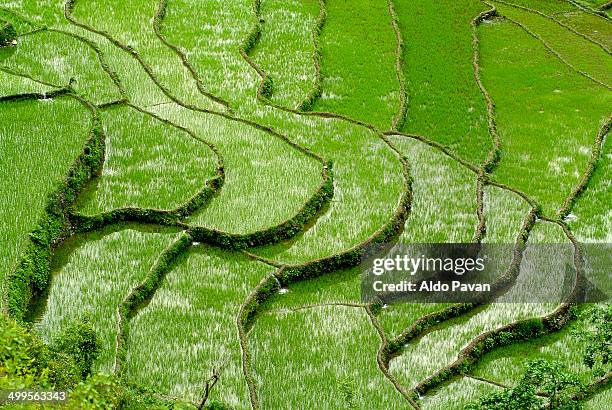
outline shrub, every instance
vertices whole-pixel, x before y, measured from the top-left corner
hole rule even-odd
[[[590,327],[580,332],[574,332],[574,336],[583,341],[587,344],[583,357],[583,363],[590,368],[594,370],[596,375],[601,376],[612,370],[612,346],[609,341],[612,340],[612,304],[604,304],[599,306],[595,306],[587,310],[583,315]]]
[[[49,359],[49,353],[46,345],[37,337],[4,315],[0,315],[0,389],[20,389],[37,386],[44,387],[50,387],[51,383],[49,375],[50,371],[47,366]]]
[[[571,373],[559,362],[550,362],[540,359],[528,363],[522,376],[515,387],[509,389],[484,396],[477,401],[468,405],[466,409],[471,410],[488,409],[539,409],[543,408],[558,409],[580,409],[581,405],[573,399],[574,395],[584,387],[575,375]],[[543,394],[547,398],[544,398],[539,394]]]
[[[12,43],[17,38],[17,34],[15,29],[10,22],[6,22],[0,21],[0,47],[8,45]]]
[[[62,334],[54,340],[51,346],[52,351],[60,355],[66,355],[72,358],[79,370],[79,378],[87,378],[91,373],[92,367],[101,350],[101,343],[94,329],[87,320],[83,320],[74,323],[64,330]]]
[[[101,374],[97,374],[88,378],[88,379],[79,383],[70,394],[67,407],[73,409],[116,409],[121,407],[123,395],[121,385],[111,376]]]

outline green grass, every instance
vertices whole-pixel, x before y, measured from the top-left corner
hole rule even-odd
[[[431,147],[419,141],[403,137],[393,137],[392,141],[403,155],[407,157],[411,168],[413,199],[411,213],[405,225],[404,231],[400,238],[400,243],[470,242],[474,236],[478,222],[476,211],[477,207],[477,199],[476,174],[461,165],[451,158]]]
[[[524,294],[531,294],[534,287],[532,274],[525,278],[520,274],[515,286],[495,304],[487,305],[467,315],[446,322],[439,327],[404,346],[401,354],[390,362],[390,372],[407,388],[413,387],[419,382],[455,360],[460,350],[479,335],[517,320],[541,316],[553,311],[556,303],[526,303],[510,302],[515,295],[519,297]],[[532,253],[528,246],[521,267],[531,267],[531,272],[540,272],[532,266],[538,266],[543,273],[538,283],[543,288],[552,288],[558,284],[558,275],[565,272],[565,263],[572,263],[572,253],[570,247],[551,264],[549,255],[538,253]],[[532,241],[559,243],[561,232],[560,228],[551,224],[539,225],[535,226]]]
[[[202,107],[220,109],[219,105],[201,94],[198,89],[195,81],[187,69],[182,66],[180,58],[156,36],[153,27],[153,18],[157,11],[159,0],[150,0],[135,2],[126,2],[115,0],[91,0],[85,1],[79,0],[74,9],[74,17],[79,21],[99,30],[106,31],[123,44],[136,50],[151,68],[155,75],[165,87],[171,89],[174,94],[181,97],[184,101]],[[122,13],[115,13],[115,9],[120,6]]]
[[[216,176],[217,158],[206,144],[193,138],[184,131],[170,126],[148,115],[129,107],[121,107],[103,113],[102,118],[106,134],[106,160],[100,177],[92,181],[79,198],[78,210],[86,214],[94,214],[118,208],[133,207],[160,209],[173,209],[188,201],[191,197],[204,188],[206,180]]]
[[[42,316],[37,322],[35,327],[45,340],[50,340],[72,321],[87,316],[100,338],[102,345],[102,351],[95,365],[96,370],[111,373],[114,361],[117,330],[117,308],[132,289],[140,283],[154,264],[157,257],[172,241],[176,237],[175,230],[155,231],[140,227],[130,226],[119,231],[108,230],[75,236],[66,243],[55,258],[53,265],[53,278]]]
[[[126,375],[129,380],[143,384],[165,394],[183,397],[195,401],[200,398],[204,381],[212,375],[212,369],[226,363],[219,382],[213,390],[211,398],[240,409],[248,407],[248,392],[242,371],[240,346],[236,326],[236,320],[240,306],[251,290],[274,268],[249,259],[242,255],[203,246],[197,246],[190,249],[185,257],[180,259],[176,267],[170,271],[148,305],[131,320]]]
[[[487,128],[486,105],[481,92],[474,78],[471,20],[487,7],[477,1],[465,0],[450,2],[433,2],[425,0],[401,1],[394,1],[401,32],[404,40],[403,55],[403,71],[406,79],[408,92],[408,115],[402,131],[422,134],[449,147],[466,160],[476,163],[484,161],[492,147],[492,139]]]
[[[327,111],[341,114],[373,124],[382,129],[391,129],[391,121],[399,110],[400,91],[395,69],[396,39],[386,1],[380,0],[375,1],[357,0],[353,1],[339,0],[327,0],[326,4],[327,8],[327,18],[320,37],[320,43],[322,50],[322,62],[321,66],[323,94],[314,106],[313,111]]]
[[[578,375],[585,384],[593,381],[594,377],[593,371],[583,364],[581,359],[586,347],[586,343],[573,336],[571,332],[579,332],[584,331],[587,324],[584,319],[579,318],[562,329],[558,332],[526,342],[516,343],[496,350],[484,356],[483,360],[471,371],[473,375],[497,382],[512,387],[522,375],[526,364],[531,360],[540,359],[561,361],[569,370]]]
[[[598,16],[580,10],[574,12],[566,13],[556,17],[565,24],[599,42],[605,45],[609,48],[612,48],[612,30],[610,27],[610,22]]]
[[[514,243],[521,229],[523,222],[527,216],[531,208],[525,200],[515,193],[492,186],[486,186],[484,189],[484,214],[486,222],[486,231],[485,242],[507,244]]]
[[[54,90],[55,88],[44,85],[27,78],[16,76],[0,70],[0,97],[5,96],[28,93],[42,93]]]
[[[224,159],[226,178],[223,188],[209,205],[189,219],[189,223],[235,233],[247,233],[274,226],[294,216],[316,190],[322,182],[322,163],[306,155],[279,138],[249,126],[215,116],[189,111],[177,105],[164,105],[155,108],[155,112],[194,131],[197,135],[216,145]]]
[[[283,106],[294,108],[299,106],[313,86],[315,79],[315,69],[313,63],[314,44],[312,34],[319,11],[319,0],[264,0],[261,4],[261,19],[263,19],[261,38],[252,55],[254,60],[273,80],[274,91],[271,100]]]
[[[424,398],[421,403],[425,409],[432,410],[457,410],[465,408],[466,405],[484,395],[492,393],[500,389],[496,386],[466,377],[462,378],[433,392]]]
[[[608,135],[604,141],[601,157],[587,189],[577,201],[574,208],[568,224],[580,242],[604,242],[608,243],[612,242],[612,221],[610,207],[609,205],[612,200],[612,190],[610,178],[610,174],[612,171],[612,141]]]
[[[112,101],[120,98],[120,94],[109,76],[103,70],[94,51],[83,43],[69,36],[60,33],[48,31],[44,31],[20,37],[14,54],[2,62],[5,67],[30,76],[35,79],[50,83],[60,87],[67,86],[72,78],[74,81],[73,88],[94,103],[102,103]]]
[[[80,103],[72,99],[61,98],[51,101],[40,101],[34,100],[6,103],[0,103],[0,167],[3,177],[3,188],[0,192],[0,206],[2,210],[0,236],[0,281],[13,268],[28,239],[27,234],[37,226],[38,220],[46,204],[47,195],[55,190],[84,146],[91,126],[90,114]]]
[[[482,47],[482,74],[484,83],[496,104],[496,113],[498,128],[502,142],[502,158],[493,175],[500,181],[523,190],[542,205],[546,214],[554,214],[577,183],[589,160],[591,149],[601,122],[610,106],[611,96],[607,90],[572,71],[544,48],[541,44],[513,24],[506,22],[481,25],[479,31]],[[521,58],[528,53],[529,59]]]
[[[528,29],[536,34],[552,48],[577,69],[586,72],[595,79],[612,88],[612,61],[609,54],[597,45],[581,37],[551,20],[536,14],[499,3],[493,2],[502,16],[507,16],[521,23]],[[610,32],[610,28],[606,27],[605,31]]]
[[[347,307],[320,307],[295,312],[268,314],[260,317],[249,337],[253,371],[262,408],[307,408],[330,409],[350,408],[349,401],[358,409],[395,409],[406,408],[406,401],[379,370],[376,361],[379,338],[363,308]],[[348,399],[349,391],[353,399]]]

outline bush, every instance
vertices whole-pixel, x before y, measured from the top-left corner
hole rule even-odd
[[[66,406],[71,409],[120,409],[123,395],[121,385],[111,376],[98,374],[88,378],[88,379],[79,383],[69,395],[69,400]]]
[[[37,337],[4,315],[0,315],[0,389],[21,389],[38,386],[45,388],[52,385],[49,375],[50,371],[48,367],[49,353],[47,346]]]
[[[54,340],[51,346],[51,350],[59,355],[66,355],[74,360],[74,362],[78,368],[80,379],[88,377],[91,373],[92,367],[101,350],[101,344],[95,331],[87,320],[83,320],[74,323],[64,330],[62,334]]]
[[[0,21],[0,46],[5,46],[11,44],[17,38],[17,34],[15,29],[10,22],[6,22]]]
[[[583,387],[582,383],[559,362],[550,362],[539,359],[529,362],[526,367],[524,374],[515,386],[501,392],[496,392],[482,397],[475,402],[469,404],[465,409],[472,410],[483,410],[528,409],[538,410],[544,408],[569,410],[582,408],[581,404],[573,399],[575,394],[579,392]],[[540,396],[541,392],[545,397]]]

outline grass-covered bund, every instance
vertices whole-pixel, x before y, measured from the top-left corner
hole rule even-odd
[[[564,408],[607,409],[611,407],[610,303],[576,306],[580,281],[569,298],[552,303],[510,304],[460,303],[380,305],[362,303],[359,261],[370,244],[467,242],[512,243],[514,251],[499,256],[506,266],[495,284],[510,294],[535,285],[521,281],[521,265],[543,266],[538,287],[569,267],[583,273],[583,242],[610,243],[612,238],[612,151],[608,135],[612,122],[612,2],[601,0],[282,0],[25,0],[0,3],[0,334],[0,389],[67,390],[69,409],[455,409]],[[565,243],[568,251],[546,260],[535,260],[530,244]],[[6,408],[44,408],[33,403]]]

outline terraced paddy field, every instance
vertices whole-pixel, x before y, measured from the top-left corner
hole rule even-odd
[[[86,409],[602,409],[611,409],[610,306],[612,219],[612,144],[608,136],[612,121],[612,3],[601,0],[459,0],[455,1],[395,0],[18,0],[0,2],[0,244],[0,407],[46,409],[40,391],[68,391],[61,408]],[[363,263],[373,245],[449,244],[500,245],[494,256],[499,267],[495,282],[503,292],[496,301],[443,299],[428,302],[390,303],[362,298]],[[559,292],[544,300],[523,300],[519,296],[559,286]],[[598,289],[587,288],[595,303],[577,303],[586,276]],[[37,401],[17,402],[14,391],[39,391]],[[557,251],[544,256],[536,250],[552,243]],[[594,273],[590,257],[604,267]]]

